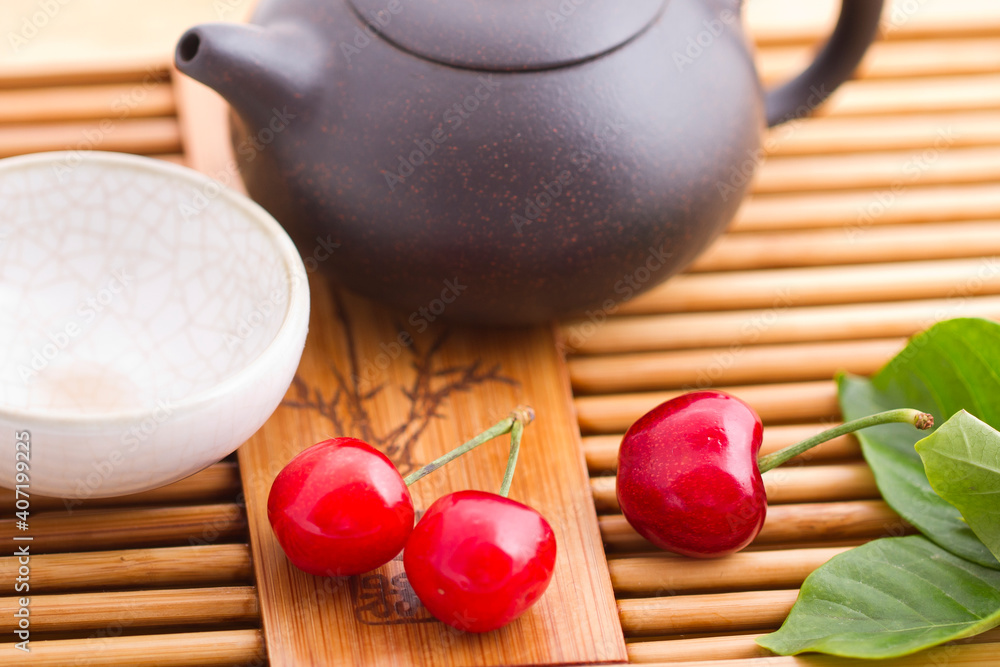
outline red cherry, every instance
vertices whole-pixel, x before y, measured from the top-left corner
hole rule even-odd
[[[623,514],[638,533],[659,547],[688,556],[716,558],[743,549],[757,536],[764,522],[767,500],[756,458],[762,442],[762,423],[756,412],[740,399],[718,391],[701,391],[686,394],[661,404],[637,420],[625,434],[619,453],[617,477],[617,496]]]
[[[344,576],[367,572],[388,562],[400,552],[413,528],[414,510],[410,493],[398,471],[386,456],[363,441],[345,436],[317,443],[296,455],[275,478],[268,499],[268,518],[280,545],[291,562],[300,569],[318,576]]]
[[[556,555],[556,542],[551,526],[537,511],[523,504],[492,493],[469,490],[445,495],[432,504],[412,532],[404,552],[404,566],[409,582],[419,598],[432,614],[442,622],[464,631],[485,632],[500,628],[515,620],[542,596],[552,578]]]

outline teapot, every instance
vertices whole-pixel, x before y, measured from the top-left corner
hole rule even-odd
[[[409,324],[419,326],[438,318],[485,324],[533,324],[566,315],[612,313],[625,302],[683,269],[729,224],[743,198],[760,157],[763,129],[808,114],[853,72],[877,31],[883,0],[843,0],[835,30],[810,67],[794,79],[769,91],[762,90],[736,0],[261,0],[249,25],[214,23],[193,27],[180,38],[175,55],[177,69],[221,93],[231,107],[231,133],[240,171],[249,194],[282,223],[306,257],[321,257],[338,283],[410,313]]]

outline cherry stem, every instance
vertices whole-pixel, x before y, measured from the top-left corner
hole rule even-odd
[[[520,420],[516,420],[512,426],[511,431],[511,439],[507,465],[499,493],[503,497],[508,497],[509,492],[517,462],[524,425]]]
[[[781,465],[789,460],[822,443],[846,434],[875,425],[894,423],[908,423],[923,431],[933,427],[934,421],[932,415],[913,409],[904,408],[882,412],[848,422],[822,432],[798,443],[764,456],[757,458],[758,469],[762,473]]]
[[[404,478],[404,483],[409,486],[431,473],[482,444],[509,432],[513,433],[515,428],[520,432],[534,417],[534,412],[530,407],[519,406],[506,418],[467,442],[455,448],[422,467]],[[509,458],[508,465],[508,474],[513,474]],[[514,445],[512,435],[512,450]],[[519,434],[517,440],[521,440]],[[505,484],[507,479],[505,474]]]

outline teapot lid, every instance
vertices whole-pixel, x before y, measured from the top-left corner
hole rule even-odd
[[[656,19],[667,0],[349,0],[366,25],[396,45],[419,56],[453,66],[483,70],[536,70],[568,65],[597,56],[626,42]]]

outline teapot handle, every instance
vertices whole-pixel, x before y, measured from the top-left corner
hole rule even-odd
[[[840,15],[833,34],[811,65],[794,79],[766,92],[765,105],[768,127],[807,115],[829,96],[838,86],[851,77],[877,33],[884,0],[842,0]]]

